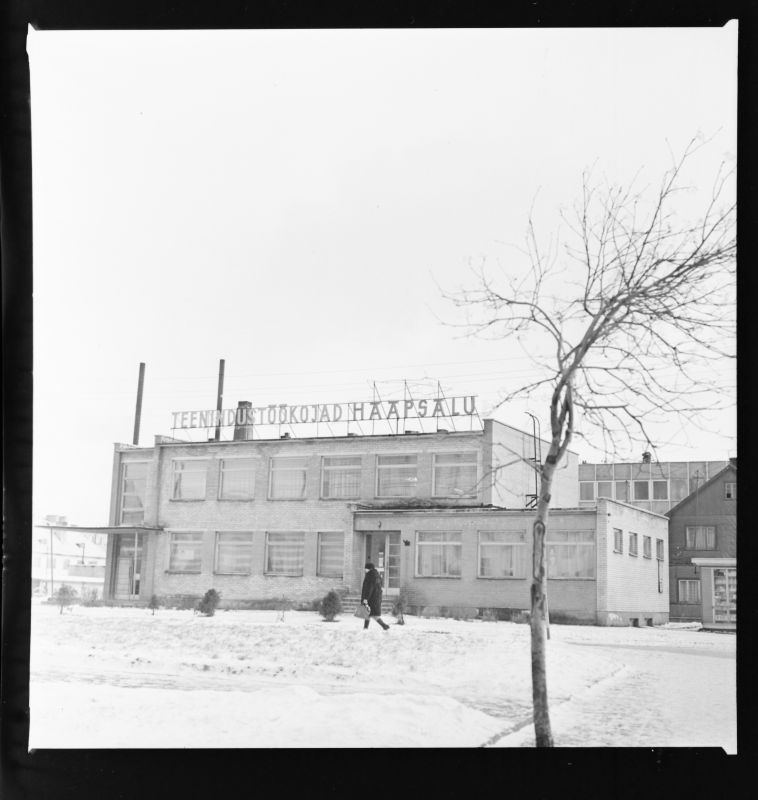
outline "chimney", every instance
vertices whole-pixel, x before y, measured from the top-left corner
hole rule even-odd
[[[642,455],[642,463],[647,464],[651,463],[651,453],[647,451],[644,451]]]
[[[253,426],[245,424],[248,416],[247,410],[252,408],[252,403],[249,401],[239,401],[237,412],[235,415],[235,424],[233,436],[233,441],[241,441],[253,438]]]

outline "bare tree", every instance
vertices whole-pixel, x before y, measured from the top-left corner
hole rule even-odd
[[[476,288],[444,295],[469,313],[468,329],[475,334],[528,339],[529,351],[541,372],[535,381],[508,389],[499,406],[514,399],[549,393],[550,445],[544,462],[536,465],[540,480],[539,497],[533,527],[533,568],[531,586],[531,646],[534,722],[537,747],[554,745],[548,709],[546,662],[546,600],[545,539],[554,473],[574,436],[601,436],[607,450],[638,441],[654,449],[649,432],[650,423],[683,415],[690,419],[715,406],[732,390],[713,379],[713,358],[734,358],[736,232],[732,172],[720,166],[711,189],[692,222],[682,219],[681,209],[693,204],[695,192],[683,187],[683,170],[703,144],[693,139],[678,160],[664,173],[658,188],[639,190],[594,182],[590,171],[583,174],[581,199],[562,216],[568,241],[561,247],[555,238],[547,255],[540,251],[531,213],[527,227],[526,270],[517,276],[510,267],[496,281],[479,268]]]

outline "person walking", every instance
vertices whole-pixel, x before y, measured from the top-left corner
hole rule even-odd
[[[362,586],[361,599],[362,604],[368,607],[370,615],[364,622],[364,630],[368,628],[371,619],[374,619],[385,631],[389,630],[389,626],[381,619],[382,589],[382,578],[372,562],[367,562],[364,567],[365,571],[365,575]]]

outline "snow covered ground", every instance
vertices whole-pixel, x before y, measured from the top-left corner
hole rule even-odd
[[[471,747],[532,747],[529,627],[512,623],[410,618],[384,633],[374,622],[365,633],[360,621],[346,615],[329,624],[312,612],[287,612],[282,622],[275,611],[220,611],[210,619],[186,611],[74,607],[60,615],[57,607],[33,602],[30,678],[30,749],[62,748]],[[729,753],[736,753],[736,636],[674,626],[659,628],[604,628],[552,625],[548,649],[548,686],[553,730],[556,746],[722,747]]]

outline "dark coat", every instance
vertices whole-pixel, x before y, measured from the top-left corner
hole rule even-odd
[[[381,616],[382,592],[382,578],[375,568],[368,571],[364,577],[361,594],[361,601],[367,600],[370,608],[370,612],[372,616]]]

